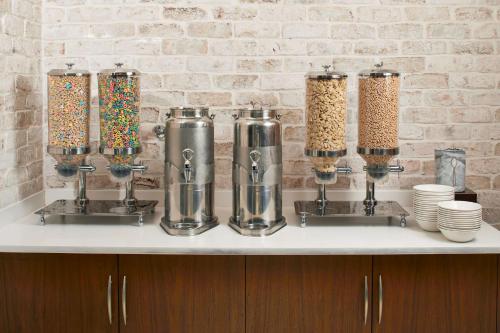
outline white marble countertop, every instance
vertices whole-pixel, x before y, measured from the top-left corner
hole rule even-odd
[[[221,254],[244,255],[344,255],[411,254],[435,254],[500,253],[500,231],[485,223],[474,241],[467,243],[456,243],[448,241],[439,233],[425,232],[409,217],[407,228],[401,228],[397,223],[390,226],[386,223],[375,225],[356,225],[345,223],[337,223],[336,225],[299,227],[292,208],[286,208],[285,213],[288,225],[273,235],[259,238],[240,236],[226,224],[230,213],[228,209],[217,209],[221,224],[203,234],[191,237],[176,237],[168,235],[159,225],[162,214],[160,208],[155,215],[145,219],[145,224],[141,227],[134,224],[137,219],[111,219],[107,218],[85,219],[73,219],[67,216],[65,223],[60,217],[48,217],[46,226],[39,225],[39,216],[31,214],[21,219],[0,225],[0,252],[63,253],[155,254]]]

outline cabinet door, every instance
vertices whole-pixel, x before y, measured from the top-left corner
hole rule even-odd
[[[423,333],[433,332],[446,333],[495,333],[496,319],[496,304],[495,295],[497,274],[496,267],[496,257],[492,255],[424,255],[406,256],[374,256],[374,285],[373,332],[390,332]]]
[[[50,333],[57,333],[118,332],[117,257],[112,255],[76,255],[54,254],[0,254],[0,333],[31,333],[35,332]],[[111,276],[111,286],[107,285]],[[110,293],[108,306],[108,286]]]
[[[159,255],[119,255],[121,311],[121,325],[120,332],[165,332],[188,333],[239,333],[244,332],[245,311],[244,307],[245,273],[245,259],[241,256],[181,256]]]
[[[246,333],[252,333],[271,332],[276,333],[320,333],[324,332],[333,333],[344,333],[371,332],[371,256],[247,256]]]

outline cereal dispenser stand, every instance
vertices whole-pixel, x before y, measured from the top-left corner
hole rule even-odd
[[[337,159],[346,154],[345,141],[345,116],[347,108],[346,101],[347,97],[346,79],[347,75],[330,71],[329,66],[325,66],[325,73],[307,74],[306,97],[307,138],[305,153],[313,162],[316,182],[319,186],[319,197],[314,201],[295,201],[295,211],[301,226],[305,227],[311,218],[326,218],[330,219],[352,217],[379,217],[388,218],[390,222],[394,216],[400,217],[400,225],[405,226],[408,213],[395,201],[377,202],[374,197],[375,182],[385,179],[388,172],[401,172],[405,169],[399,165],[388,165],[388,163],[399,150],[397,146],[397,125],[399,109],[399,73],[388,70],[382,70],[380,64],[376,70],[364,71],[360,75],[359,109],[359,144],[357,150],[367,162],[367,196],[363,202],[351,201],[327,201],[326,196],[326,185],[336,182],[337,173],[350,173],[352,168],[335,166]]]

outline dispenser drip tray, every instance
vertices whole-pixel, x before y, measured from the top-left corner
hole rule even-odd
[[[41,223],[45,224],[45,216],[53,215],[58,216],[104,216],[127,217],[137,217],[139,226],[143,224],[143,219],[145,215],[153,214],[158,201],[137,200],[134,205],[126,206],[122,200],[89,200],[85,205],[81,206],[74,200],[58,200],[34,213],[41,216]]]
[[[169,235],[176,236],[192,236],[200,234],[218,225],[218,218],[214,216],[210,217],[211,218],[206,217],[202,222],[191,219],[184,219],[180,221],[166,221],[164,216],[161,220],[161,226]]]
[[[229,222],[229,226],[239,233],[246,236],[267,236],[272,234],[286,226],[286,221],[284,217],[275,221],[266,221],[262,219],[256,218],[250,220],[245,222],[240,222],[232,217],[231,217]]]
[[[367,204],[363,202],[353,201],[318,201],[297,201],[294,203],[296,216],[297,214],[301,227],[307,226],[310,222],[322,220],[322,226],[326,222],[345,221],[349,218],[366,219],[365,222],[369,223],[382,222],[380,221],[391,223],[394,217],[399,219],[399,223],[402,227],[406,226],[406,218],[410,214],[405,210],[395,201],[378,201],[375,205]]]

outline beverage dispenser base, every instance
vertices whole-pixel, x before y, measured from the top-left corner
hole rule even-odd
[[[285,226],[286,226],[286,222],[285,217],[275,221],[266,221],[259,219],[255,219],[250,223],[246,223],[246,226],[241,226],[241,223],[232,217],[231,217],[229,222],[229,226],[237,232],[242,235],[247,236],[253,236],[258,237],[271,235]]]
[[[161,220],[161,226],[169,235],[176,236],[192,236],[200,234],[213,228],[218,225],[218,217],[213,217],[201,223],[196,221],[187,221],[169,222],[165,221],[164,216]]]
[[[40,222],[45,225],[46,221],[44,217],[49,216],[87,216],[85,217],[94,216],[134,217],[138,218],[137,223],[141,227],[143,224],[144,216],[153,214],[158,201],[137,200],[134,205],[126,206],[122,200],[89,200],[84,205],[80,205],[76,200],[58,200],[34,213],[40,215]]]
[[[333,222],[342,220],[346,223],[346,218],[358,218],[367,219],[368,223],[377,222],[386,222],[392,225],[393,219],[399,219],[399,223],[401,227],[406,227],[406,218],[410,214],[405,210],[395,201],[379,201],[374,205],[368,205],[364,202],[359,201],[328,201],[324,202],[316,201],[296,201],[294,204],[295,208],[295,212],[299,219],[300,226],[305,227],[317,219],[327,219]]]

